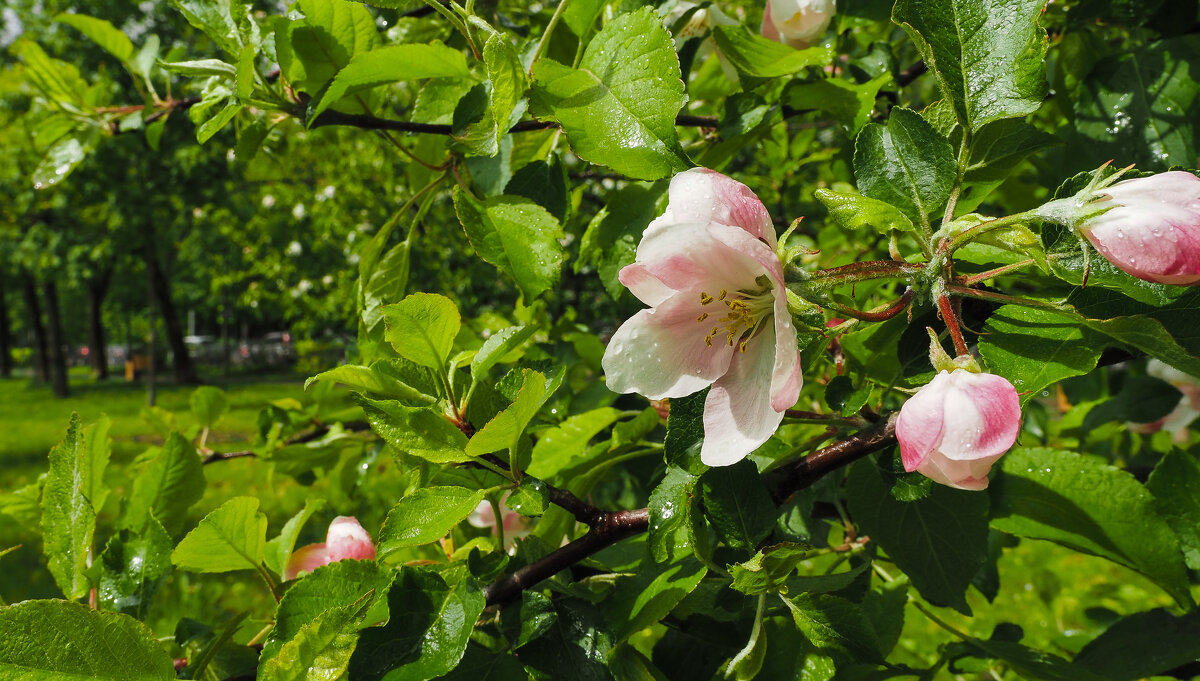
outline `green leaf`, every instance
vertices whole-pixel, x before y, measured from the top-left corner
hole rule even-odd
[[[549,162],[539,160],[527,164],[515,172],[504,188],[504,194],[524,197],[533,201],[544,208],[561,223],[566,222],[571,207],[565,168],[559,156],[554,155]]]
[[[108,21],[82,14],[73,14],[61,13],[54,17],[54,21],[67,24],[77,29],[94,42],[122,62],[128,62],[133,55],[133,45],[127,36]]]
[[[885,126],[872,123],[863,128],[855,142],[854,167],[859,189],[864,195],[899,207],[914,223],[928,225],[931,216],[940,217],[938,213],[949,197],[958,170],[951,144],[916,113],[903,107],[894,107]]]
[[[191,443],[177,433],[171,433],[161,449],[139,473],[133,484],[133,490],[122,516],[121,527],[140,532],[145,527],[151,513],[173,537],[183,530],[187,510],[203,496],[206,483],[202,465]]]
[[[192,26],[201,30],[216,44],[232,57],[238,56],[244,45],[258,46],[261,41],[258,26],[251,14],[251,3],[244,0],[171,0],[171,5],[180,11]]]
[[[558,617],[551,599],[538,591],[527,590],[522,592],[519,600],[504,607],[500,614],[500,629],[512,643],[512,648],[516,650],[542,635],[552,627]]]
[[[1152,423],[1170,414],[1179,403],[1183,396],[1181,392],[1169,383],[1151,376],[1128,376],[1117,394],[1095,406],[1085,415],[1082,425],[1083,431],[1091,431],[1111,421],[1141,423]]]
[[[191,411],[200,426],[211,429],[218,423],[228,408],[228,402],[224,391],[214,386],[202,386],[194,390],[190,398]]]
[[[399,355],[420,365],[442,372],[446,371],[446,363],[453,346],[454,339],[461,327],[461,318],[457,307],[450,299],[438,294],[414,293],[406,297],[401,302],[383,307],[383,314],[387,324],[386,340],[390,343]]]
[[[710,469],[701,476],[699,482],[706,515],[722,541],[732,548],[753,551],[758,544],[769,535],[775,524],[775,506],[760,478],[756,466],[748,459],[733,465]]]
[[[1158,513],[1175,532],[1182,547],[1187,565],[1193,570],[1200,569],[1200,499],[1194,491],[1200,488],[1200,464],[1194,456],[1175,449],[1162,456],[1146,483],[1146,487],[1154,496]]]
[[[398,82],[443,77],[456,77],[467,78],[471,75],[464,55],[459,51],[438,43],[426,44],[407,44],[387,46],[355,55],[345,67],[340,70],[312,108],[309,121],[314,120],[321,113],[344,97],[376,86]]]
[[[788,542],[771,546],[759,551],[749,560],[731,566],[732,588],[748,595],[777,592],[786,594],[788,590],[786,582],[799,563],[813,556],[811,547]]]
[[[691,556],[673,564],[645,563],[633,576],[619,580],[613,592],[602,602],[600,606],[609,622],[614,643],[622,641],[645,628],[657,623],[665,617],[689,594],[694,590],[707,573],[707,567]]]
[[[97,513],[92,496],[105,490],[103,484],[103,473],[108,460],[107,446],[99,447],[100,451],[86,448],[78,414],[73,412],[65,438],[49,452],[49,471],[46,479],[41,503],[42,513],[43,549],[48,559],[50,571],[63,593],[71,600],[84,596],[92,585],[86,573],[90,560]]]
[[[500,412],[471,437],[466,446],[466,453],[472,456],[480,456],[505,449],[515,450],[516,443],[532,419],[551,396],[555,385],[539,372],[526,369],[522,371],[522,387],[511,405]]]
[[[472,457],[465,453],[468,442],[467,437],[440,412],[432,408],[408,406],[396,401],[372,400],[358,395],[354,400],[362,407],[373,430],[391,446],[401,452],[414,455],[434,463],[452,463],[469,461]]]
[[[551,479],[556,476],[569,477],[573,467],[581,462],[592,439],[620,418],[622,412],[610,407],[604,407],[570,416],[557,426],[541,432],[533,449],[531,462],[527,470],[529,474],[539,478]]]
[[[288,40],[277,42],[281,70],[292,86],[298,91],[317,96],[323,87],[358,54],[363,54],[379,47],[381,40],[372,15],[363,5],[345,0],[305,0],[299,3],[304,19],[294,21],[286,28]]]
[[[1041,681],[1111,681],[1112,677],[1092,673],[1080,666],[1071,663],[1058,656],[1034,649],[1015,642],[991,640],[984,640],[968,637],[965,642],[982,650],[983,656],[1003,660],[1021,678],[1035,679]]]
[[[1075,127],[1065,129],[1072,153],[1081,155],[1071,160],[1074,168],[1090,168],[1110,159],[1120,159],[1120,165],[1136,163],[1141,170],[1164,171],[1175,165],[1194,167],[1196,163],[1196,119],[1182,113],[1193,111],[1200,100],[1200,86],[1193,74],[1200,60],[1200,36],[1188,35],[1152,43],[1098,62],[1082,85],[1082,90],[1075,99]]]
[[[889,203],[857,194],[839,193],[821,187],[815,191],[816,198],[821,201],[829,212],[829,218],[843,229],[853,232],[866,228],[872,231],[887,234],[894,230],[904,232],[915,232],[916,228],[912,221],[899,209]]]
[[[759,78],[773,78],[790,75],[808,67],[821,67],[832,63],[833,53],[830,47],[820,46],[799,50],[751,33],[741,26],[715,26],[713,36],[721,52],[740,73]]]
[[[213,76],[226,77],[232,80],[237,77],[237,70],[235,66],[224,61],[213,58],[178,62],[158,62],[161,67],[169,72],[196,78]]]
[[[575,263],[575,270],[578,274],[588,264],[596,270],[607,292],[615,299],[628,294],[618,279],[619,270],[635,260],[636,248],[647,225],[662,212],[661,207],[667,192],[668,182],[662,181],[648,187],[632,183],[607,194],[607,203],[590,221],[581,240],[579,255]]]
[[[196,132],[197,142],[202,145],[226,126],[242,110],[243,105],[233,98],[229,98],[224,107],[219,110],[216,114],[199,125]]]
[[[620,15],[609,23],[588,43],[578,70],[543,57],[533,65],[533,87],[531,95],[535,115],[542,120],[555,120],[561,125],[575,153],[586,161],[604,165],[632,178],[650,180],[663,178],[685,169],[690,165],[678,142],[674,120],[686,101],[674,45],[652,7]]]
[[[378,360],[369,367],[357,365],[342,365],[323,372],[306,380],[305,391],[313,384],[322,381],[330,381],[342,384],[351,389],[371,393],[381,397],[395,399],[414,404],[427,405],[436,401],[436,397],[424,393],[401,380],[387,360]]]
[[[1163,609],[1156,609],[1123,617],[1093,640],[1087,643],[1074,659],[1074,664],[1109,678],[1122,679],[1139,679],[1154,676],[1191,663],[1200,657],[1200,614],[1194,611],[1181,616],[1174,615]]]
[[[528,87],[528,78],[519,57],[506,37],[500,33],[494,33],[488,39],[483,50],[483,61],[488,79],[486,87],[487,105],[479,119],[460,133],[456,130],[454,138],[464,144],[475,154],[485,156],[495,156],[500,150],[499,142],[524,111],[524,105],[519,106]]]
[[[461,487],[443,487],[435,486],[418,489],[406,496],[394,505],[387,515],[377,541],[380,559],[385,558],[400,549],[434,542],[442,538],[453,528],[469,516],[484,499],[484,490],[471,490]]]
[[[1001,459],[1003,473],[991,484],[992,526],[1001,531],[1020,536],[1053,541],[1075,550],[1109,559],[1146,575],[1185,607],[1192,604],[1185,567],[1178,539],[1155,509],[1155,498],[1129,473],[1072,452],[1041,448],[1017,448]]]
[[[52,600],[30,600],[0,609],[0,679],[16,681],[61,681],[65,679],[110,679],[114,681],[173,681],[176,677],[172,657],[159,644],[148,627],[127,615],[95,610],[81,604]]]
[[[388,601],[391,617],[386,627],[364,630],[350,664],[349,677],[359,681],[423,681],[450,672],[461,660],[477,620],[485,605],[484,597],[478,589],[465,581],[452,589],[439,574],[415,568],[404,568],[389,591]]]
[[[1063,379],[1084,374],[1095,368],[1102,348],[1085,336],[1076,319],[1071,316],[1015,305],[1006,305],[996,310],[989,318],[980,337],[978,346],[990,372],[1000,375],[1012,382],[1021,398],[1023,404],[1040,394],[1043,389]]]
[[[698,505],[699,495],[696,485],[699,478],[675,466],[668,466],[664,478],[649,496],[649,534],[648,541],[654,560],[659,563],[669,563],[692,553],[697,543],[697,533],[706,531]]]
[[[48,150],[38,165],[34,170],[31,178],[35,189],[43,189],[57,184],[71,173],[86,157],[91,150],[92,146],[91,142],[73,135],[63,137]]]
[[[1054,144],[1061,143],[1055,136],[1045,133],[1020,119],[1004,119],[987,124],[972,138],[968,162],[965,168],[964,181],[968,183],[983,183],[1000,182],[1007,178],[1020,162],[1032,154]]]
[[[1038,110],[1047,92],[1044,67],[1047,38],[1037,21],[1046,3],[1042,0],[897,0],[891,18],[910,35],[945,95],[953,101],[959,121],[968,131],[975,132],[991,121],[1024,116]]]
[[[898,501],[891,495],[874,461],[863,461],[853,467],[847,482],[847,500],[851,514],[862,535],[870,536],[909,577],[912,583],[925,598],[934,604],[952,607],[965,614],[970,612],[964,596],[972,578],[987,557],[987,539],[988,495],[960,490],[934,484],[928,497],[913,501]]]
[[[700,461],[699,453],[704,439],[703,420],[704,404],[707,397],[707,390],[682,398],[671,398],[664,449],[664,458],[669,465],[676,465],[692,475],[699,475],[710,469]]]
[[[362,624],[371,625],[386,620],[388,616],[386,593],[395,575],[395,570],[372,561],[343,560],[321,566],[292,584],[283,595],[275,613],[275,623],[262,652],[260,666],[275,656],[285,643],[297,637],[305,626],[313,622],[323,613],[331,609],[350,606],[369,594],[373,594],[373,603]]]
[[[172,563],[182,570],[197,572],[222,572],[259,568],[264,558],[266,540],[267,520],[265,515],[259,511],[259,499],[252,497],[233,497],[212,511],[190,532],[177,545],[171,556]]]
[[[374,597],[370,592],[354,604],[330,608],[320,614],[311,622],[302,626],[294,637],[281,646],[279,652],[260,666],[258,678],[267,681],[323,681],[340,678],[347,668],[358,641],[358,625],[366,614]]]
[[[496,654],[478,644],[470,642],[461,661],[449,674],[439,677],[442,681],[527,681],[529,676],[524,667],[516,657],[506,654]],[[512,606],[508,606],[503,612],[507,613]]]
[[[862,607],[846,599],[826,594],[802,594],[794,599],[783,599],[789,608],[797,626],[811,644],[825,654],[840,660],[879,663],[883,662],[875,630]]]
[[[724,678],[739,681],[752,681],[761,671],[765,661],[767,650],[767,636],[764,628],[762,608],[763,602],[760,595],[758,611],[755,616],[747,643],[743,648],[732,657],[724,670]]]
[[[555,603],[556,618],[548,632],[524,646],[521,651],[521,659],[523,663],[555,679],[570,679],[574,681],[613,681],[605,663],[614,644],[601,615],[588,603],[577,600],[562,599]]]
[[[788,89],[785,96],[791,107],[800,110],[820,110],[831,114],[849,136],[854,137],[868,121],[873,109],[880,88],[892,80],[891,73],[886,73],[865,83],[857,84],[850,81],[838,79],[824,79],[811,83],[798,85]],[[817,47],[809,50],[823,50],[826,48]]]
[[[532,476],[526,475],[505,502],[512,510],[526,517],[532,517],[539,516],[545,513],[549,505],[549,490],[544,482]]]
[[[523,325],[504,328],[490,335],[471,360],[471,372],[473,381],[483,378],[494,365],[504,360],[512,353],[529,339],[537,330],[536,326],[530,325]]]
[[[96,581],[100,607],[127,613],[143,619],[147,612],[152,598],[171,566],[170,557],[174,544],[164,528],[155,518],[149,517],[143,532],[137,533],[127,530],[122,530],[110,540],[98,559],[99,575]]]
[[[1139,349],[1180,370],[1192,375],[1200,375],[1200,305],[1200,290],[1190,289],[1175,301],[1158,308],[1142,305],[1111,291],[1088,287],[1087,291],[1074,291],[1068,300],[1083,316],[1082,323],[1089,327],[1121,342]]]
[[[84,97],[88,89],[88,84],[80,75],[78,68],[69,63],[49,57],[41,47],[32,40],[22,39],[16,43],[14,51],[24,63],[26,68],[25,76],[56,106],[73,113],[82,113],[92,109]]]
[[[305,502],[304,508],[287,521],[279,535],[267,542],[264,551],[264,562],[267,567],[282,578],[298,537],[305,524],[313,514],[324,508],[325,499],[309,497]]]
[[[480,257],[513,278],[528,300],[557,284],[560,277],[564,253],[559,240],[564,236],[559,222],[543,208],[531,200],[522,197],[498,196],[478,201],[457,186],[453,194],[456,213],[472,245]]]

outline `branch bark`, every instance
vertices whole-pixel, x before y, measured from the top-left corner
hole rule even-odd
[[[569,511],[581,522],[589,526],[589,531],[582,537],[490,584],[483,591],[488,606],[503,604],[515,599],[524,590],[532,587],[562,570],[625,538],[647,531],[649,524],[649,509],[609,512],[594,508],[567,492],[570,498],[557,499],[551,494],[551,501]],[[895,428],[896,414],[891,414],[845,439],[834,443],[766,474],[767,487],[776,503],[782,503],[793,493],[810,486],[825,475],[860,458],[896,443]]]
[[[327,109],[314,119],[310,127],[315,128],[336,125],[348,126],[371,130],[385,130],[446,135],[452,135],[452,126],[444,124],[431,124],[396,120],[361,114],[349,114]],[[676,117],[676,125],[687,127],[716,127],[719,121],[716,117],[681,114]],[[508,132],[514,133],[550,129],[558,127],[556,123],[548,121],[528,120],[519,122],[510,128]]]

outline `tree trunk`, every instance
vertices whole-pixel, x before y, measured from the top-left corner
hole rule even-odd
[[[10,317],[7,305],[7,297],[1,284],[0,287],[0,378],[11,378],[12,372],[11,336]]]
[[[170,286],[157,258],[151,257],[148,265],[151,271],[152,286],[165,327],[168,345],[174,357],[174,374],[176,382],[181,384],[198,383],[196,372],[184,340],[184,333],[171,297]]]
[[[62,331],[61,318],[56,283],[52,280],[47,280],[43,288],[46,307],[47,321],[47,341],[49,345],[50,357],[50,371],[52,382],[52,390],[57,397],[64,398],[69,396],[65,342]]]
[[[32,275],[26,273],[22,275],[23,291],[28,314],[28,320],[33,332],[33,374],[36,382],[47,382],[49,375],[49,361],[47,339],[35,280]]]
[[[112,269],[103,272],[94,280],[89,282],[88,291],[89,315],[89,348],[94,378],[98,380],[106,380],[109,376],[109,372],[105,332],[103,327],[102,306],[108,290],[111,279]]]

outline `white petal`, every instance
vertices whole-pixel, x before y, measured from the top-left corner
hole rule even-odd
[[[749,340],[745,354],[739,351],[731,361],[728,373],[714,384],[706,400],[703,419],[705,435],[701,451],[701,462],[711,466],[729,465],[741,460],[769,439],[782,421],[783,413],[772,408],[771,401],[770,378],[774,363],[774,333],[768,330]]]

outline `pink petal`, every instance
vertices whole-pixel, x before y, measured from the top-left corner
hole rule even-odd
[[[728,370],[735,348],[725,344],[723,335],[708,346],[704,339],[716,323],[711,317],[702,322],[697,319],[706,311],[699,301],[699,293],[681,292],[652,310],[643,310],[622,324],[610,341],[602,362],[608,386],[613,391],[623,393],[636,392],[650,399],[685,396],[704,388],[723,375]]]
[[[763,37],[776,42],[782,42],[779,32],[772,17],[771,4],[770,0],[768,0],[764,9],[763,17],[761,27],[761,33]]]
[[[620,271],[619,280],[647,305],[658,306],[675,291],[692,291],[698,296],[700,291],[707,291],[716,296],[720,289],[734,290],[754,286],[755,278],[763,273],[761,263],[773,261],[782,278],[782,269],[773,253],[761,242],[735,227],[681,223],[651,224],[639,245],[635,262]],[[759,244],[757,249],[751,249],[745,243]],[[713,229],[727,236],[718,239]],[[729,233],[740,235],[741,239],[729,237]],[[728,241],[738,244],[732,249]]]
[[[975,491],[985,489],[989,484],[988,474],[991,466],[1001,455],[997,455],[989,458],[964,461],[958,461],[937,456],[929,456],[916,471],[936,482],[955,488]]]
[[[1012,447],[1020,430],[1021,420],[1019,400],[1014,387],[1009,381],[998,375],[957,370],[949,374],[949,386],[945,393],[945,426],[937,448],[947,459],[968,460],[999,456]]]
[[[902,406],[896,425],[896,433],[900,446],[903,463],[906,471],[911,472],[916,471],[940,442],[945,423],[944,403],[949,382],[949,372],[943,371],[936,375],[932,381],[907,400]]]
[[[773,223],[764,205],[746,185],[718,172],[703,168],[693,168],[674,176],[670,184],[668,209],[663,218],[669,217],[671,222],[702,224],[717,223],[741,228],[757,239],[764,239],[772,250],[775,246],[775,232]]]
[[[330,561],[337,561],[347,559],[375,560],[376,550],[368,533],[354,517],[344,516],[338,516],[331,523],[327,533],[326,545]]]
[[[750,261],[756,263],[757,267],[752,269],[743,264],[738,268],[743,277],[749,275],[749,283],[741,287],[753,286],[754,278],[766,272],[771,278],[774,287],[780,295],[784,282],[782,264],[773,247],[754,237],[750,234],[737,228],[712,222],[707,228],[708,234],[716,241]]]
[[[771,331],[765,331],[747,342],[747,351],[736,353],[726,374],[714,383],[706,399],[703,420],[705,436],[701,450],[701,461],[710,466],[722,466],[736,463],[766,442],[777,429],[783,418],[783,413],[774,409],[771,403],[771,382],[764,379],[771,374],[775,362],[774,353],[775,340]]]
[[[782,412],[794,405],[798,398],[802,384],[802,373],[796,333],[787,307],[786,294],[781,290],[777,290],[774,303],[775,355],[771,381],[771,407],[778,412]]]
[[[294,551],[289,558],[285,571],[285,580],[293,580],[302,572],[312,572],[317,568],[332,562],[324,543],[308,544]]]
[[[1188,285],[1200,281],[1200,179],[1186,172],[1174,171],[1152,176],[1123,181],[1103,190],[1117,206],[1084,225],[1083,232],[1100,253],[1127,273],[1145,280],[1176,285]]]

